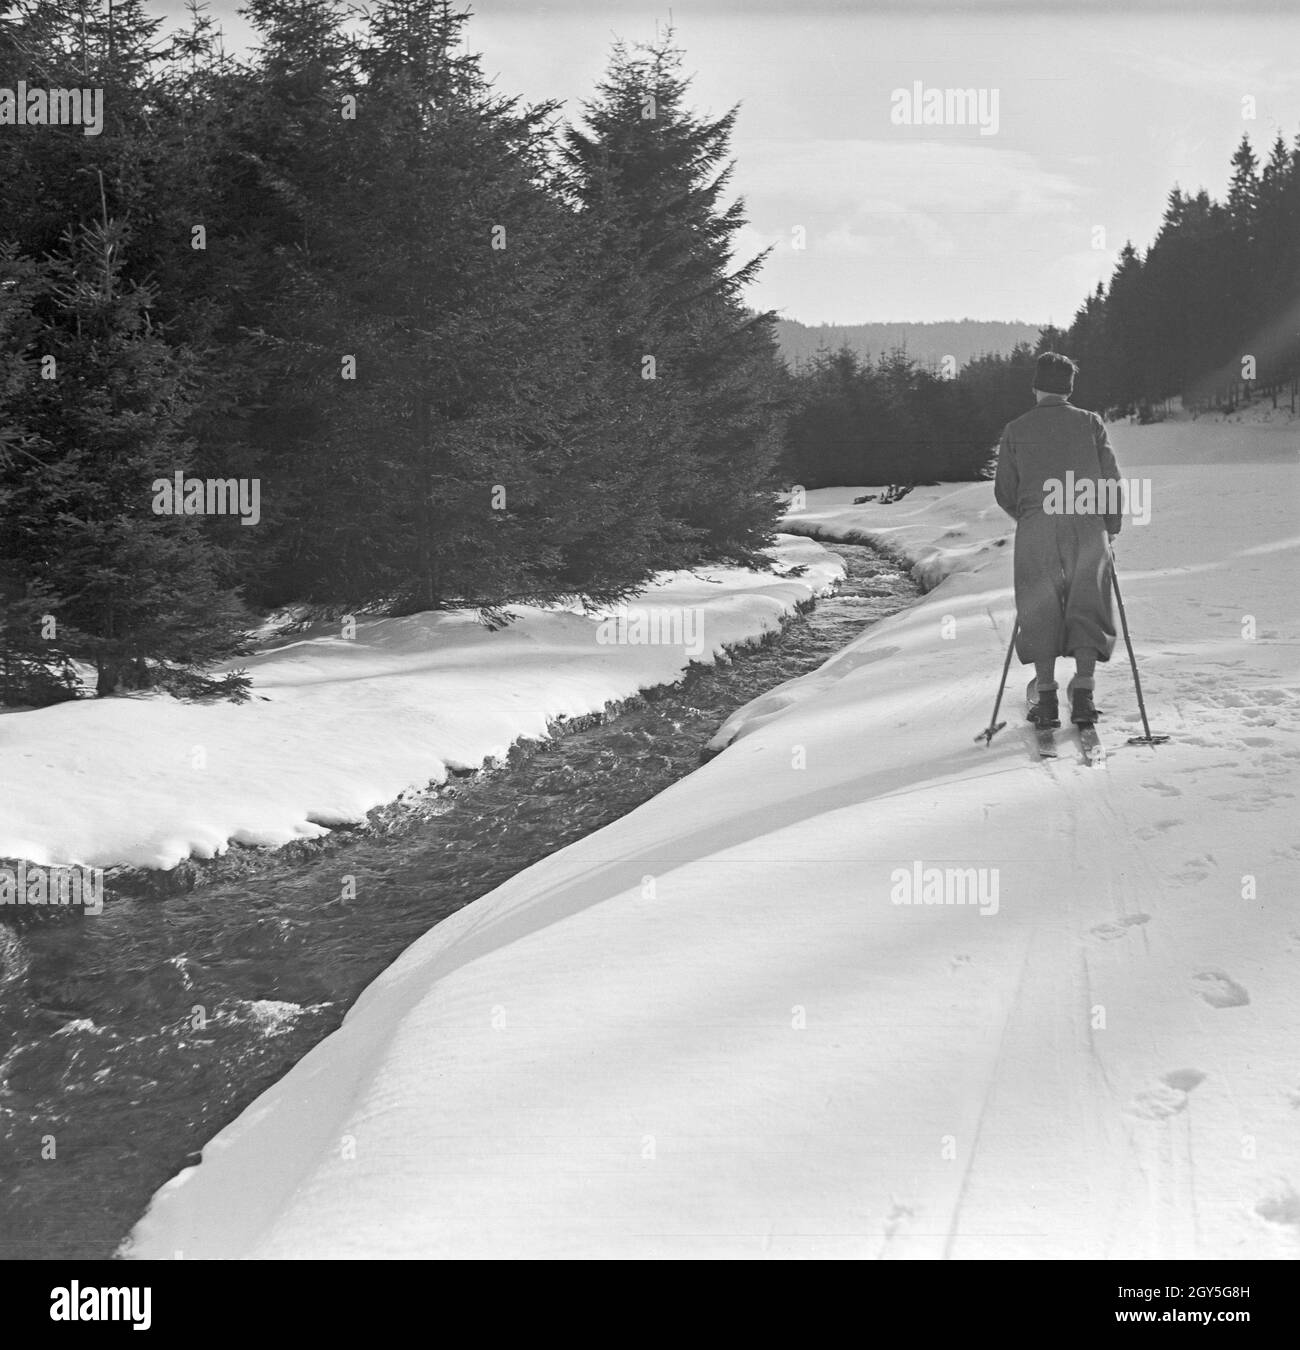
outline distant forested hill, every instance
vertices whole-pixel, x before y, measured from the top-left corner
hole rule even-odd
[[[862,358],[872,359],[896,347],[905,347],[909,355],[924,366],[951,354],[961,366],[980,354],[1008,354],[1018,342],[1036,344],[1041,324],[971,320],[907,323],[868,323],[853,325],[805,325],[795,320],[779,319],[776,332],[781,353],[793,368],[810,359],[822,347],[837,350],[846,345]]]

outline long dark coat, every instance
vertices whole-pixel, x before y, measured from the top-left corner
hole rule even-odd
[[[1119,469],[1102,420],[1097,414],[1072,406],[1063,395],[1048,395],[1034,408],[1005,426],[1000,442],[995,482],[996,502],[1017,521],[1014,557],[1014,584],[1019,623],[1016,652],[1022,665],[1074,654],[1080,648],[1093,648],[1101,661],[1109,660],[1117,637],[1110,585],[1108,535],[1120,532],[1120,514],[1050,512],[1046,508],[1050,483],[1066,484],[1071,473],[1075,482],[1119,482]]]

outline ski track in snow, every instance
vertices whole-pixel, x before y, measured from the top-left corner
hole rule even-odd
[[[1178,776],[1178,780],[1153,772],[1138,784],[1151,798],[1186,803],[1186,815],[1160,815],[1130,832],[1143,843],[1195,837],[1203,828],[1206,802],[1251,815],[1293,800],[1300,752],[1300,693],[1291,687],[1258,683],[1258,667],[1246,657],[1206,659],[1204,645],[1161,649],[1160,654],[1180,662],[1159,706],[1173,711],[1158,718],[1161,729],[1173,732],[1179,745],[1208,751],[1213,759]],[[1143,1224],[1130,1229],[1133,1211],[1117,1212],[1109,1237],[1091,1256],[1200,1256],[1192,1094],[1209,1076],[1197,1068],[1172,1068],[1132,1091],[1122,1089],[1130,1175],[1119,1193],[1142,1199]],[[1161,877],[1142,849],[1134,849],[1122,858],[1129,875],[1101,860],[1114,917],[1091,927],[1089,936],[1107,944],[1131,941],[1140,931],[1142,964],[1154,954],[1141,897],[1164,892],[1173,903],[1179,888],[1195,888],[1214,878],[1220,868],[1214,852],[1188,849]],[[999,1135],[1010,1154],[1019,1150],[1026,1123],[1034,1119],[1034,1100],[1006,1085],[1018,1082],[1014,1055],[1000,1049],[991,1072],[980,1134]],[[1125,827],[1108,778],[1071,784],[1071,838],[1112,838]],[[963,1193],[982,1214],[997,1213],[999,1201],[1014,1213],[1017,1200],[999,1190],[1014,1162],[980,1147],[978,1136]],[[1248,989],[1225,970],[1209,966],[1189,972],[1188,992],[1214,1010],[1244,1009],[1251,1001]],[[1285,1179],[1253,1209],[1283,1236],[1300,1228],[1300,1202]],[[1105,1067],[1104,1037],[1093,1036],[1087,1060],[1098,1068],[1097,1084],[1074,1081],[1089,1102],[1118,1096]],[[1081,976],[1092,1000],[1095,989],[1116,984],[1115,946],[1105,960],[1083,948]],[[1046,999],[1023,998],[1024,1033],[1060,1005],[1052,991]],[[953,1232],[945,1255],[1000,1255],[987,1233],[969,1238],[963,1252]],[[1101,720],[1102,744],[1116,745],[1142,728],[1132,712],[1121,726]],[[1239,624],[1241,612],[1189,596],[1186,603],[1216,622]],[[989,1128],[986,1105],[1006,1097],[1004,1129]],[[1219,779],[1226,770],[1235,781],[1227,792],[1202,791],[1202,779]],[[980,1203],[972,1196],[981,1173],[988,1174],[990,1195]],[[1045,775],[1060,786],[1060,759],[1040,762]],[[1221,1070],[1223,1095],[1237,1110],[1229,1073]],[[1077,1243],[1066,1240],[1051,1255],[1080,1255]],[[1077,865],[1098,868],[1098,854],[1092,849]],[[1300,849],[1273,850],[1294,863]],[[1058,973],[1066,963],[1047,959],[1041,965]],[[1005,1255],[1024,1255],[1023,1245],[1012,1241]],[[1093,1157],[1113,1153],[1099,1138]],[[1056,1196],[1051,1206],[1058,1215],[1069,1202]],[[1255,1142],[1242,1126],[1243,1152]],[[1251,1246],[1251,1254],[1281,1254]],[[1131,873],[1140,873],[1140,886],[1133,887]],[[963,532],[949,530],[941,538],[959,537]],[[1275,551],[1297,546],[1294,538]],[[1296,1164],[1294,1147],[1286,1161]]]

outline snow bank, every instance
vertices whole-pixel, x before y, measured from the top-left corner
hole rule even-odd
[[[877,534],[934,561],[948,577],[919,605],[882,623],[814,673],[761,698],[728,721],[717,758],[622,820],[539,863],[432,929],[366,990],[339,1029],[207,1145],[201,1162],[164,1186],[132,1236],[134,1257],[1280,1257],[1300,1255],[1300,1069],[1294,1037],[1300,1011],[1299,849],[1294,836],[1300,709],[1296,444],[1247,435],[1213,465],[1184,428],[1116,428],[1121,468],[1153,477],[1154,523],[1122,534],[1119,555],[1153,717],[1175,740],[1158,749],[1123,746],[1138,719],[1123,665],[1102,671],[1107,767],[1037,762],[1016,720],[987,748],[971,739],[986,720],[1010,624],[1010,553],[986,483],[919,491],[895,506],[846,509],[836,494],[813,494],[807,518]],[[922,904],[931,873],[949,904]]]
[[[513,607],[517,622],[491,633],[469,613],[424,613],[402,618],[360,620],[351,639],[335,623],[265,645],[244,663],[253,677],[253,702],[192,704],[157,695],[71,703],[0,718],[0,781],[17,786],[0,805],[0,857],[21,857],[40,864],[128,865],[169,870],[186,857],[210,858],[235,844],[274,847],[364,820],[368,810],[504,753],[519,737],[543,737],[551,721],[595,712],[639,690],[678,679],[693,659],[702,661],[773,628],[798,604],[829,589],[844,570],[837,557],[807,540],[782,535],[772,553],[780,575],[728,567],[667,574],[625,608],[631,622],[601,628],[601,618],[561,609]]]
[[[854,505],[854,498],[868,494],[865,488],[830,488],[807,492],[807,506],[786,516],[782,524],[790,532],[832,541],[869,543],[912,561],[911,576],[927,591],[954,572],[983,566],[995,549],[1007,547],[1013,538],[1012,521],[993,501],[991,485],[960,484],[914,489],[899,501],[886,507],[873,502]]]

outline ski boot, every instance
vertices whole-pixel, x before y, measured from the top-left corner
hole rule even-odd
[[[1076,688],[1072,678],[1067,690],[1071,704],[1071,722],[1077,726],[1093,726],[1101,714],[1094,704],[1092,689]]]
[[[1029,703],[1028,720],[1040,729],[1052,728],[1060,726],[1058,694],[1057,689],[1038,692],[1036,679],[1030,679],[1025,695]]]

